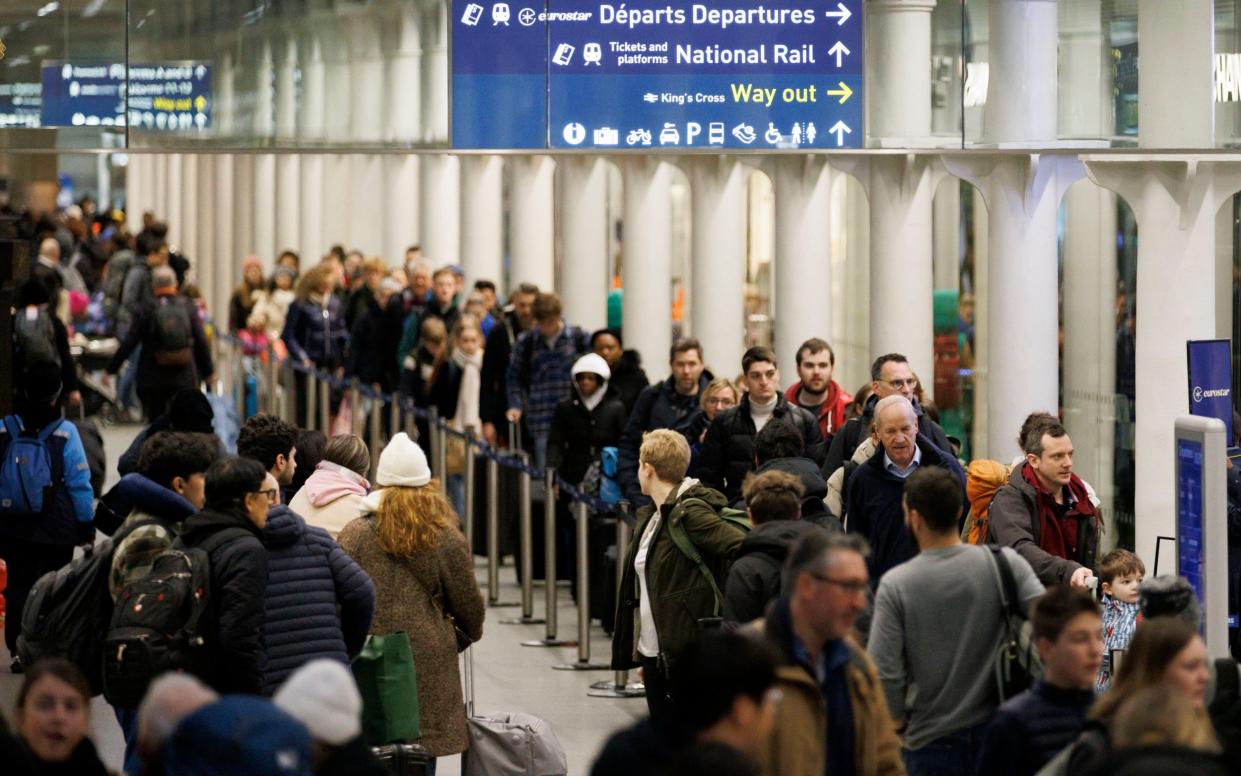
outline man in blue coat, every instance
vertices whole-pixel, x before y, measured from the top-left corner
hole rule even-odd
[[[965,499],[965,474],[955,458],[918,433],[918,417],[912,403],[902,395],[891,395],[880,400],[875,407],[873,432],[878,443],[875,454],[853,472],[848,488],[845,531],[864,535],[873,550],[869,562],[872,588],[887,570],[913,557],[917,548],[904,523],[902,503],[905,480],[919,467],[936,466],[948,469],[958,478]]]

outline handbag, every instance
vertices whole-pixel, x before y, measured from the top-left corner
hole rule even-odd
[[[454,475],[464,474],[466,467],[466,440],[452,433],[448,433],[443,435],[446,440],[446,462],[447,474]]]
[[[351,667],[362,698],[362,734],[367,744],[372,747],[415,740],[421,737],[416,675],[409,638],[404,631],[386,635],[370,635]]]
[[[1004,558],[1001,547],[989,546],[991,557],[993,561],[1002,605],[1004,609],[1003,618],[1005,628],[1001,645],[996,657],[994,668],[998,694],[1001,702],[1018,694],[1029,688],[1037,678],[1042,676],[1041,660],[1035,647],[1031,624],[1028,619],[1020,610],[1017,588],[1010,565]]]
[[[473,639],[457,625],[454,617],[445,610],[439,598],[431,594],[421,582],[415,578],[418,586],[428,598],[434,608],[442,618],[446,620],[453,629],[458,653],[463,652],[473,644]]]

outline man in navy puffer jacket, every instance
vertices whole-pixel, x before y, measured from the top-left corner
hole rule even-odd
[[[265,597],[266,611],[263,629],[266,652],[264,675],[264,692],[270,696],[293,671],[314,658],[330,658],[346,663],[361,650],[371,624],[375,606],[374,586],[367,573],[333,541],[325,530],[305,523],[303,519],[284,505],[274,505],[269,511],[263,537],[268,553],[268,583]]]

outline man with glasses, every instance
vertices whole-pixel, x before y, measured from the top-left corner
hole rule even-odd
[[[913,405],[917,420],[919,433],[927,438],[940,450],[950,454],[952,448],[943,429],[933,420],[925,414],[917,399],[918,380],[912,371],[905,356],[897,353],[889,353],[878,357],[871,366],[872,393],[867,401],[861,416],[848,420],[832,440],[823,467],[824,477],[830,480],[832,474],[853,457],[855,451],[868,435],[873,423],[874,407],[881,399],[894,395],[904,396]]]
[[[784,566],[784,595],[771,606],[760,628],[780,654],[776,685],[782,695],[771,737],[759,757],[764,773],[773,776],[821,776],[825,773],[884,776],[904,773],[899,744],[874,664],[852,637],[855,620],[867,607],[869,584],[866,561],[867,543],[860,536],[816,531],[803,536],[792,548]]]
[[[958,526],[963,504],[958,480],[944,469],[924,468],[915,471],[904,484],[904,524],[916,539],[921,553],[885,574],[878,587],[867,649],[877,666],[895,726],[903,730],[904,757],[909,776],[968,776],[974,773],[984,728],[998,706],[992,672],[978,669],[993,662],[1007,631],[995,561],[1005,562],[1011,570],[1023,607],[1042,595],[1044,589],[1029,564],[1008,547],[996,558],[991,549],[961,543]]]
[[[210,656],[202,663],[206,669],[200,678],[219,693],[261,694],[263,687],[264,646],[262,634],[268,573],[267,554],[261,540],[269,508],[278,501],[279,485],[257,460],[239,457],[228,457],[215,462],[207,472],[205,480],[205,508],[185,522],[181,540],[186,547],[199,547],[207,553],[210,567],[209,622],[199,628]]]
[[[769,348],[758,346],[747,349],[742,360],[743,379],[748,393],[739,405],[719,413],[712,422],[702,446],[697,473],[703,483],[720,491],[734,504],[741,502],[741,486],[746,475],[755,469],[755,437],[769,422],[778,421],[790,424],[800,433],[804,445],[801,455],[821,465],[824,457],[824,444],[817,419],[807,411],[789,402],[779,390],[780,376],[774,352]]]

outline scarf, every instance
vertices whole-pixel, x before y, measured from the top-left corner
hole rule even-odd
[[[1088,492],[1079,477],[1072,475],[1068,488],[1068,496],[1072,504],[1062,519],[1058,514],[1053,494],[1042,485],[1031,466],[1022,466],[1022,477],[1035,489],[1040,527],[1039,547],[1053,556],[1077,561],[1078,553],[1078,538],[1080,534],[1080,521],[1093,519],[1094,515]]]
[[[470,428],[478,432],[481,428],[479,413],[479,402],[481,386],[481,369],[483,354],[481,349],[472,356],[466,354],[459,348],[454,348],[451,359],[462,371],[461,383],[457,399],[456,411],[453,417],[452,426],[460,432]]]
[[[583,395],[576,381],[574,381],[574,389],[578,394],[583,404],[588,411],[592,412],[603,400],[607,392],[608,381],[604,380],[600,384],[599,388],[589,396]]]

